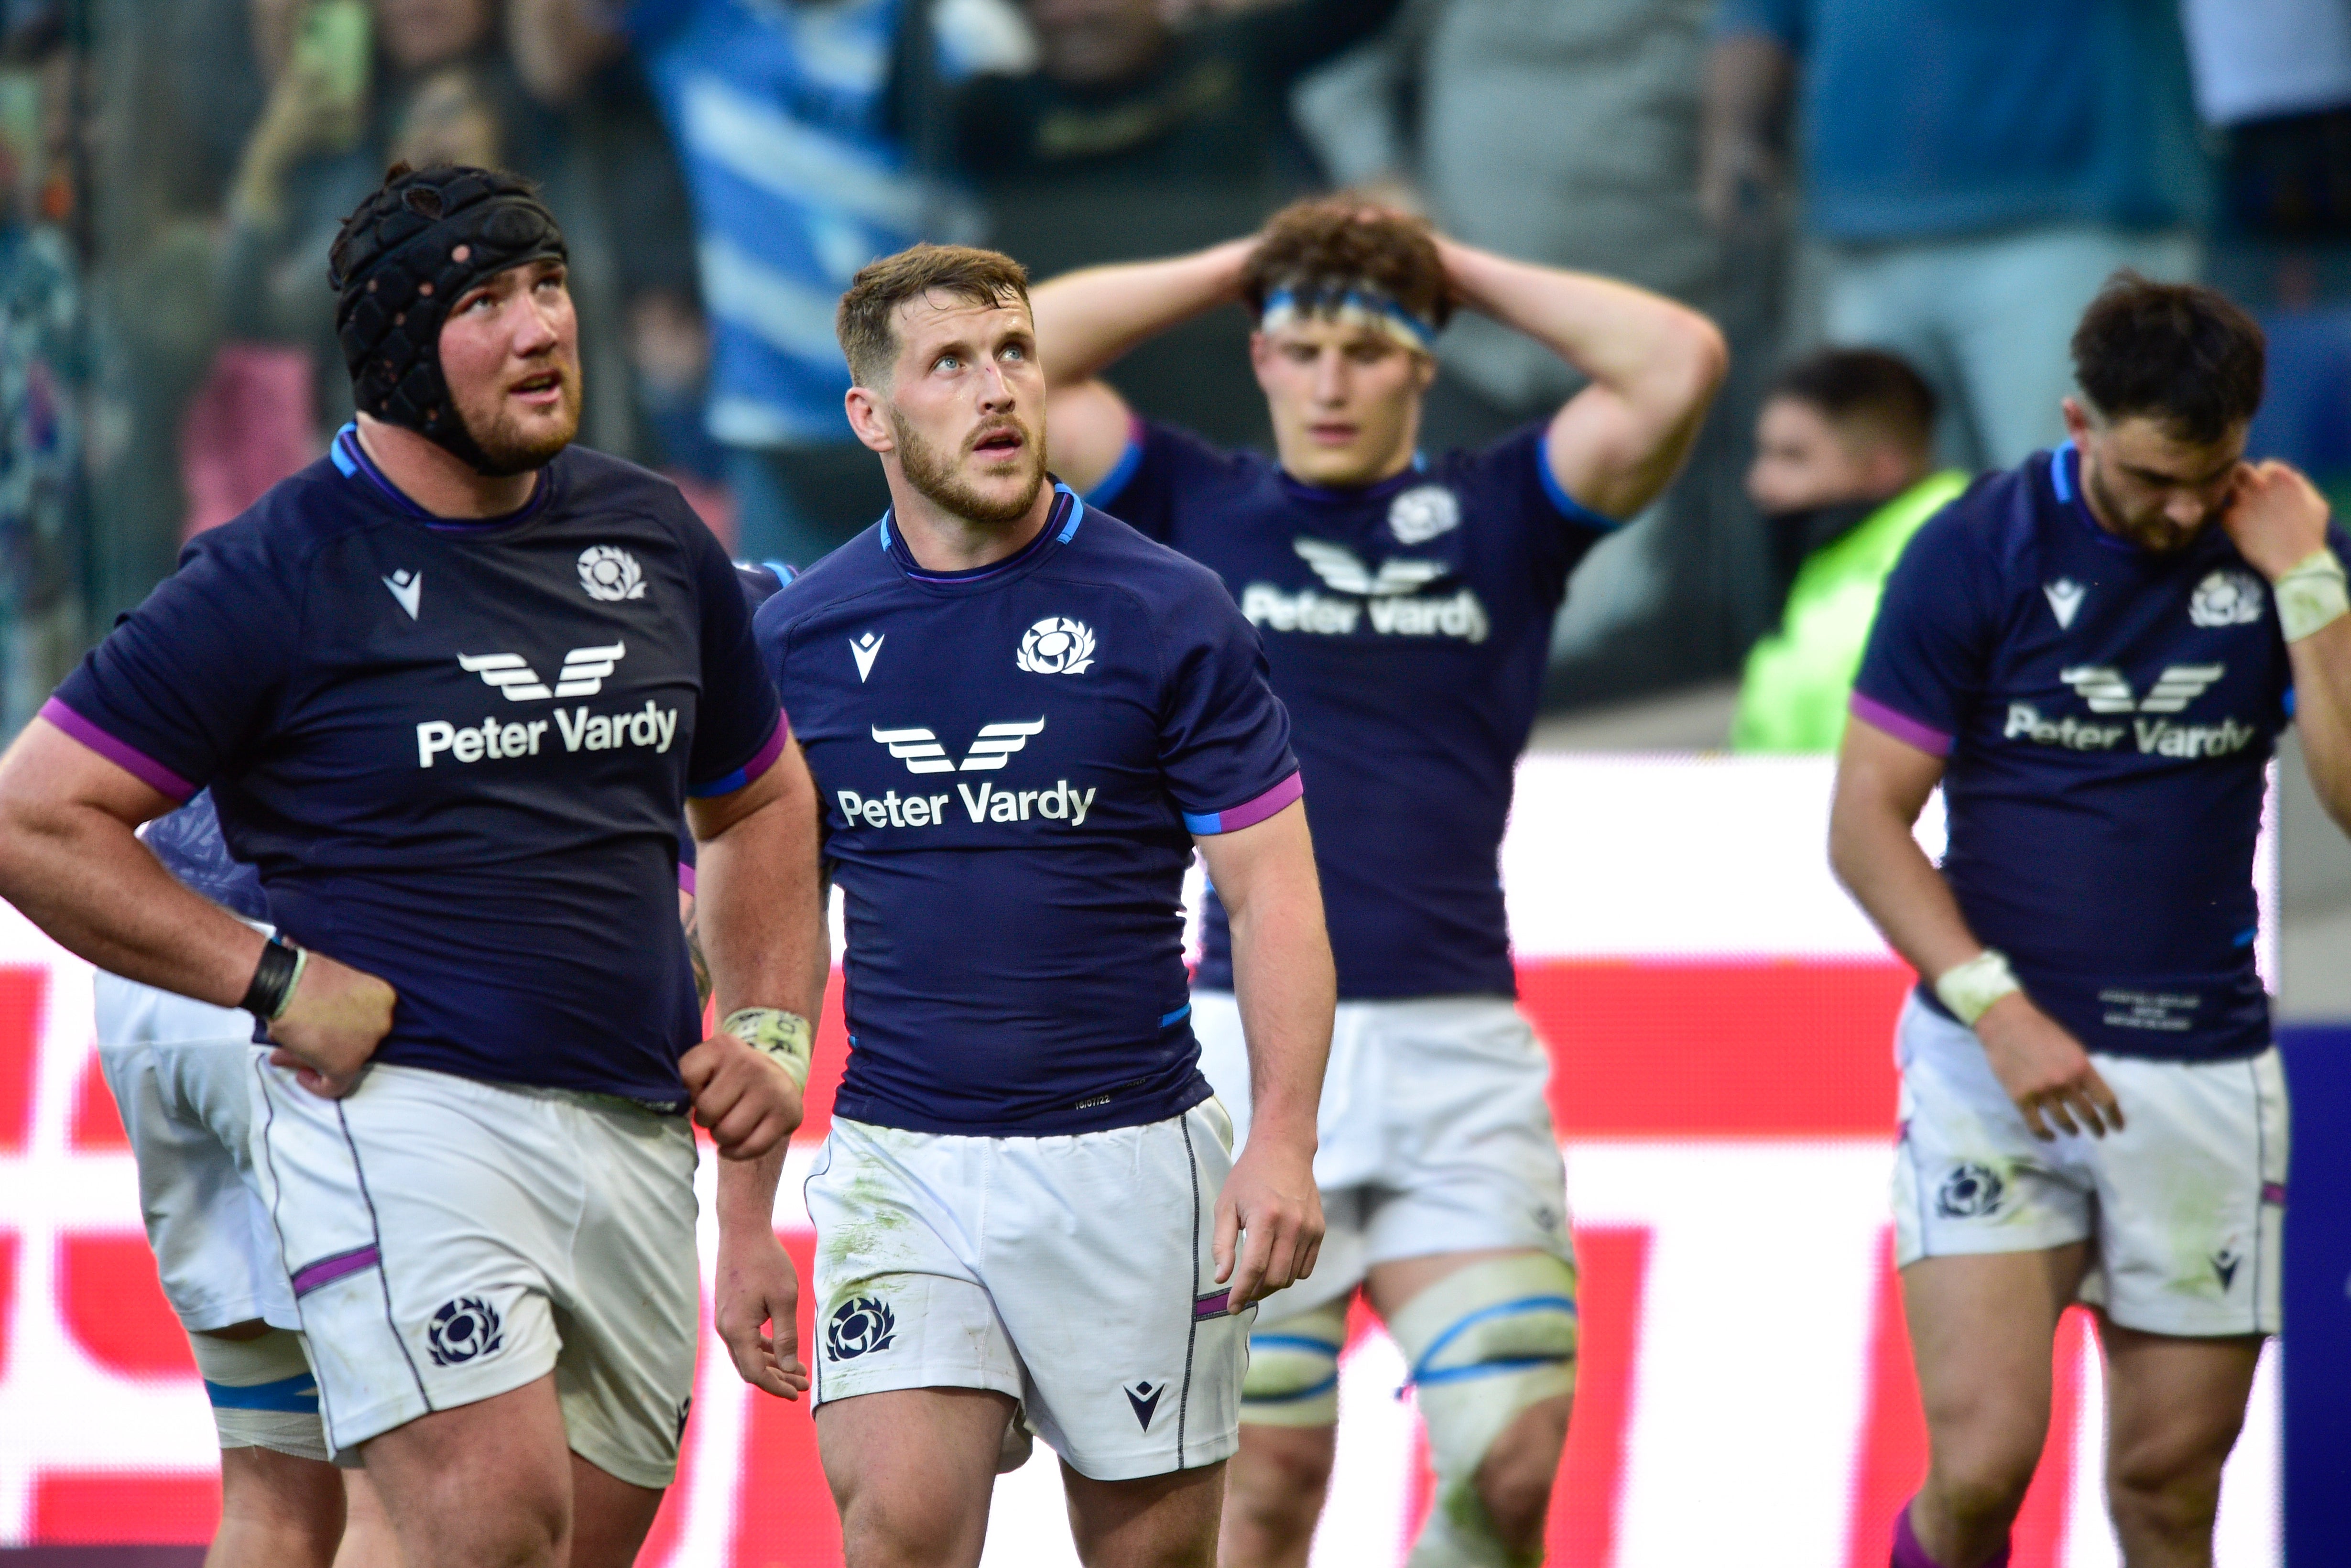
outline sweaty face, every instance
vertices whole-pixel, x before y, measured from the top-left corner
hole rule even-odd
[[[576,437],[581,415],[581,384],[575,317],[562,263],[548,259],[503,271],[462,296],[444,323],[439,346],[443,372],[465,427],[489,461],[488,473],[500,476],[524,473],[546,464]]]
[[[901,470],[909,484],[945,511],[975,523],[1008,525],[1029,513],[1046,480],[1046,454],[1042,418],[1046,387],[1035,353],[1030,313],[1020,301],[982,307],[959,300],[917,298],[899,308],[900,352],[885,402]]]
[[[2157,420],[2139,414],[2109,420],[2086,413],[2074,400],[2067,400],[2067,423],[2081,454],[2084,488],[2095,517],[2110,531],[2148,550],[2166,552],[2185,549],[2224,512],[2245,445],[2246,427],[2241,424],[2215,443],[2200,444],[2175,439]]]
[[[1355,488],[1379,482],[1408,466],[1417,435],[1421,400],[1435,373],[1434,361],[1374,329],[1309,316],[1251,338],[1252,362],[1269,405],[1282,467],[1297,479],[1331,487]]]
[[[1912,465],[1907,455],[1883,441],[1873,441],[1865,432],[1841,430],[1813,403],[1783,395],[1768,400],[1758,418],[1755,455],[1745,478],[1747,495],[1763,515],[1782,515],[1887,497],[1901,488]]]

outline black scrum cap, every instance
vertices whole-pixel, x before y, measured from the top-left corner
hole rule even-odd
[[[376,418],[419,432],[481,471],[491,464],[465,428],[449,392],[438,354],[439,335],[450,306],[467,290],[499,272],[539,259],[568,256],[561,229],[529,182],[507,173],[468,166],[441,165],[413,171],[400,163],[344,223],[330,253],[329,281],[339,293],[336,327],[352,380],[355,405]]]

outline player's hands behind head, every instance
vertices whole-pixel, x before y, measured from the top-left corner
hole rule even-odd
[[[679,1061],[680,1073],[692,1098],[694,1120],[709,1130],[722,1157],[738,1160],[757,1159],[770,1152],[798,1127],[804,1113],[802,1092],[781,1062],[723,1031],[688,1051]]]
[[[772,1229],[734,1230],[722,1227],[715,1284],[714,1324],[740,1375],[747,1384],[784,1399],[796,1400],[810,1383],[808,1370],[798,1355],[797,1331],[798,1281],[791,1260]]]
[[[2330,510],[2325,497],[2304,476],[2282,461],[2240,464],[2221,521],[2230,537],[2247,561],[2273,580],[2326,546],[2325,526]]]
[[[1995,1076],[2017,1105],[2033,1136],[2053,1141],[2059,1130],[2070,1135],[2085,1131],[2099,1136],[2125,1126],[2120,1106],[2077,1040],[2018,991],[2001,998],[1983,1012],[1974,1027]]]
[[[1216,1205],[1213,1251],[1217,1283],[1230,1283],[1228,1310],[1235,1312],[1311,1274],[1324,1231],[1324,1220],[1313,1176],[1311,1144],[1302,1151],[1276,1137],[1255,1137],[1246,1145],[1225,1182]]]
[[[300,1086],[329,1098],[341,1098],[353,1091],[366,1064],[392,1026],[397,994],[386,981],[311,950],[287,1008],[268,1027],[277,1049],[269,1057],[273,1065],[293,1069]]]

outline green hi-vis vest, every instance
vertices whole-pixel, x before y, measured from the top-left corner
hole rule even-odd
[[[1845,535],[1806,558],[1790,591],[1780,630],[1756,644],[1747,660],[1730,740],[1735,752],[1834,753],[1841,743],[1851,690],[1887,578],[1912,536],[1930,517],[1963,492],[1969,478],[1958,470],[1944,470],[1925,478],[1878,508]]]

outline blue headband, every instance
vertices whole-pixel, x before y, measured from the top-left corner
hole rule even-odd
[[[1304,295],[1287,286],[1268,294],[1259,327],[1268,332],[1313,316],[1348,325],[1366,327],[1390,336],[1412,351],[1432,353],[1436,329],[1395,302],[1378,294],[1356,288],[1311,290]]]

